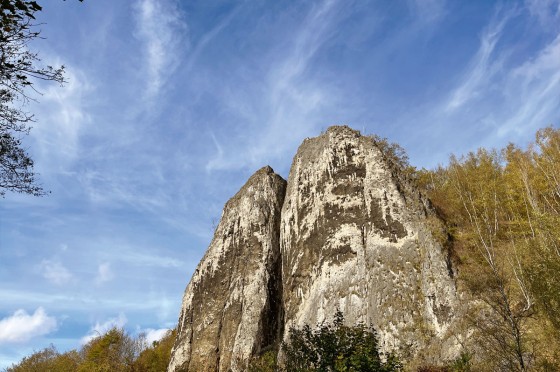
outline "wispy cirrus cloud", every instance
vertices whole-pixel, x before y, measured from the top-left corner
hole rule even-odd
[[[17,310],[14,314],[0,320],[0,344],[5,343],[21,343],[26,342],[33,338],[48,334],[57,329],[57,322],[55,317],[48,316],[43,307],[38,307],[33,314],[28,314],[25,310],[21,309]]]
[[[228,13],[221,19],[215,24],[197,41],[187,59],[185,70],[190,73],[198,60],[200,55],[207,46],[222,32],[223,32],[232,21],[242,8],[244,4],[240,2],[234,9]]]
[[[536,17],[541,25],[545,27],[550,29],[554,29],[558,30],[560,27],[558,20],[560,19],[560,0],[526,0],[525,3],[528,9],[532,16]]]
[[[160,247],[148,245],[133,245],[128,242],[121,239],[102,239],[95,243],[106,248],[97,251],[98,257],[104,262],[98,266],[98,278],[103,273],[107,275],[112,275],[111,265],[108,260],[112,259],[119,262],[119,266],[127,265],[139,267],[179,268],[185,265],[184,262],[174,257],[161,254],[162,250]],[[117,257],[113,256],[115,251],[120,252]],[[160,254],[155,253],[160,251]]]
[[[145,98],[150,98],[157,95],[169,77],[177,67],[180,62],[179,50],[182,41],[186,40],[185,35],[188,30],[186,23],[182,20],[180,11],[176,2],[172,0],[161,1],[157,0],[139,0],[134,7],[137,24],[136,36],[143,43],[146,63],[144,67],[146,86]]]
[[[161,295],[154,296],[147,299],[138,300],[134,294],[124,295],[119,298],[114,297],[110,298],[100,298],[89,293],[73,294],[48,293],[37,291],[19,291],[3,289],[0,288],[0,297],[7,302],[23,307],[27,307],[32,306],[37,303],[46,303],[51,311],[87,311],[93,308],[101,308],[111,312],[117,312],[123,310],[128,312],[139,311],[148,311],[152,314],[163,311],[171,313],[175,313],[175,308],[180,305],[180,295],[170,300]]]
[[[47,168],[49,174],[60,172],[65,165],[73,162],[80,154],[80,138],[85,128],[92,120],[86,104],[89,96],[95,89],[89,81],[85,74],[75,66],[66,66],[65,78],[68,82],[62,87],[52,84],[38,88],[43,92],[38,103],[33,105],[33,110],[37,113],[38,122],[32,130],[31,135],[37,143],[42,167]],[[54,62],[53,66],[61,65],[61,63]]]
[[[543,7],[555,7],[556,1],[536,4],[529,1],[524,6],[505,4],[497,6],[480,35],[477,49],[463,69],[454,74],[457,83],[448,90],[428,98],[425,106],[414,107],[404,116],[405,120],[416,120],[419,125],[448,138],[450,144],[440,147],[439,160],[435,161],[433,149],[423,151],[427,163],[433,166],[445,159],[451,153],[458,154],[473,150],[480,146],[491,147],[503,146],[508,142],[526,141],[539,128],[549,125],[559,125],[560,116],[560,40],[557,32],[550,32],[555,27],[544,19],[555,18],[560,26],[560,14],[543,11]],[[526,31],[517,39],[512,39],[512,35],[520,35],[520,24],[531,24],[531,32]],[[454,136],[458,127],[463,136]],[[420,153],[420,147],[416,144],[416,151]]]
[[[560,36],[557,37],[540,50],[536,56],[511,70],[504,83],[508,106],[503,119],[499,126],[498,134],[502,136],[512,131],[520,133],[534,132],[538,128],[548,125],[560,123],[546,122],[553,118],[560,121]]]
[[[247,87],[247,91],[225,88],[221,93],[222,102],[238,117],[243,118],[253,135],[243,138],[245,151],[240,152],[225,145],[224,141],[229,142],[229,138],[220,137],[216,132],[210,132],[210,137],[216,148],[215,154],[206,163],[206,171],[243,168],[247,166],[256,167],[262,165],[263,159],[283,156],[296,146],[295,142],[317,131],[317,126],[326,124],[321,120],[327,113],[327,108],[334,106],[336,98],[329,83],[313,77],[314,60],[324,45],[336,35],[336,25],[345,19],[344,7],[342,2],[335,0],[327,0],[315,3],[305,9],[306,13],[293,29],[285,27],[286,35],[278,42],[283,48],[273,48],[257,62],[262,75],[243,75],[239,77]],[[284,135],[290,133],[289,138]]]
[[[477,98],[483,92],[487,92],[488,88],[495,74],[500,71],[502,60],[494,54],[496,46],[508,21],[514,16],[515,9],[509,9],[504,12],[497,12],[495,18],[484,31],[480,38],[480,45],[476,54],[471,60],[467,69],[463,74],[458,85],[451,94],[449,101],[445,104],[445,111],[450,112],[455,111],[462,107],[470,101]]]
[[[527,8],[512,7],[508,8],[497,8],[491,22],[482,34],[479,47],[460,83],[446,103],[442,113],[444,117],[460,113],[472,121],[471,125],[481,124],[495,130],[493,135],[499,138],[526,135],[546,125],[559,124],[550,121],[559,119],[560,111],[560,47],[560,36],[556,36],[540,46],[531,54],[526,54],[525,59],[517,60],[511,56],[519,55],[518,46],[514,44],[500,50],[496,49],[502,35],[510,28],[509,22],[515,17],[534,18],[538,21],[537,25],[545,33],[560,24],[560,1],[554,0],[541,2],[527,1]],[[475,117],[468,108],[469,104],[478,109]],[[487,106],[476,104],[475,100],[485,101]]]

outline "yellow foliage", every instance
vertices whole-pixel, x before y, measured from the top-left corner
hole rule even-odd
[[[79,349],[60,354],[52,345],[25,358],[17,364],[7,368],[6,372],[43,372],[47,371],[58,372],[133,372],[161,372],[166,370],[169,363],[171,351],[176,335],[176,330],[170,331],[159,341],[155,341],[152,345],[146,345],[144,336],[132,337],[122,329],[114,328],[93,339]]]
[[[454,240],[455,250],[463,264],[459,271],[462,282],[466,284],[475,300],[484,306],[474,306],[471,320],[475,330],[473,337],[479,347],[477,357],[497,369],[522,370],[558,365],[560,330],[560,129],[546,128],[537,132],[535,141],[525,151],[511,144],[501,151],[482,149],[460,158],[451,157],[449,165],[432,171],[424,170],[418,172],[417,180],[447,224]]]

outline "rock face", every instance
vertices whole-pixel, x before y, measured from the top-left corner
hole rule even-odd
[[[385,351],[399,349],[407,360],[421,350],[428,350],[445,357],[451,346],[441,347],[456,309],[456,291],[447,251],[434,239],[427,224],[429,214],[418,194],[403,180],[371,137],[365,137],[347,127],[331,127],[324,135],[305,141],[300,147],[292,164],[282,213],[281,234],[283,297],[285,336],[292,326],[298,328],[306,324],[313,325],[332,318],[337,309],[341,310],[349,324],[360,322],[373,325],[378,331],[381,345]],[[430,342],[440,346],[430,350]]]
[[[402,176],[381,143],[347,127],[331,127],[320,137],[305,140],[294,158],[287,184],[268,167],[259,170],[227,204],[213,240],[186,289],[169,371],[242,371],[252,356],[286,338],[290,327],[313,326],[325,320],[331,320],[337,309],[342,311],[348,324],[362,322],[373,325],[378,331],[381,346],[384,351],[397,350],[404,361],[419,359],[439,361],[456,356],[458,349],[449,332],[458,312],[458,302],[453,271],[440,222],[420,196]],[[443,239],[435,239],[436,231]]]
[[[235,196],[227,202],[213,239],[205,255],[199,264],[185,292],[178,325],[177,337],[168,371],[235,371],[242,370],[248,359],[263,347],[272,343],[277,336],[279,318],[281,306],[279,229],[281,207],[287,183],[269,167],[264,167],[255,173]]]

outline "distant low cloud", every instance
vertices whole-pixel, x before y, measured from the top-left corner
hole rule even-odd
[[[43,260],[40,265],[43,276],[49,281],[57,285],[61,285],[67,283],[72,279],[72,275],[67,268],[57,261],[49,260]]]
[[[97,322],[90,330],[87,335],[81,338],[80,342],[82,345],[86,344],[90,341],[104,334],[111,329],[115,327],[118,328],[122,328],[127,322],[126,316],[122,313],[120,313],[117,318],[111,318],[106,321],[102,323]]]
[[[114,274],[111,268],[111,267],[110,263],[106,262],[101,264],[98,267],[98,272],[97,276],[95,280],[96,284],[100,285],[113,279],[114,278]]]
[[[148,345],[152,345],[154,343],[153,342],[161,340],[167,333],[170,329],[166,328],[156,329],[147,328],[149,329],[144,330],[143,332],[145,333],[146,341]]]
[[[57,329],[57,322],[55,317],[49,317],[43,308],[39,306],[32,315],[28,314],[25,310],[21,309],[16,311],[13,315],[0,320],[0,344],[5,343],[18,343],[25,342],[35,337],[45,335]]]

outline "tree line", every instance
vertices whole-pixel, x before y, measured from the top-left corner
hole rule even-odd
[[[378,350],[378,341],[376,331],[371,327],[360,324],[353,326],[345,326],[342,312],[336,312],[333,323],[324,323],[313,329],[307,325],[300,329],[290,329],[289,339],[281,345],[284,356],[283,364],[279,364],[277,358],[277,350],[267,350],[251,360],[247,369],[252,372],[280,371],[287,372],[335,371],[394,372],[402,371],[402,365],[394,353],[384,356]],[[171,330],[160,340],[148,345],[143,334],[133,338],[123,328],[114,328],[88,342],[79,349],[61,353],[52,345],[25,358],[5,370],[6,372],[163,372],[167,370],[176,334],[176,330]]]
[[[47,371],[56,372],[159,372],[166,371],[176,334],[175,330],[168,331],[161,340],[155,341],[150,345],[146,342],[145,333],[134,337],[121,328],[113,328],[98,337],[94,338],[78,349],[61,353],[52,345],[42,350],[36,352],[24,358],[18,363],[7,368],[4,372],[43,372]]]

